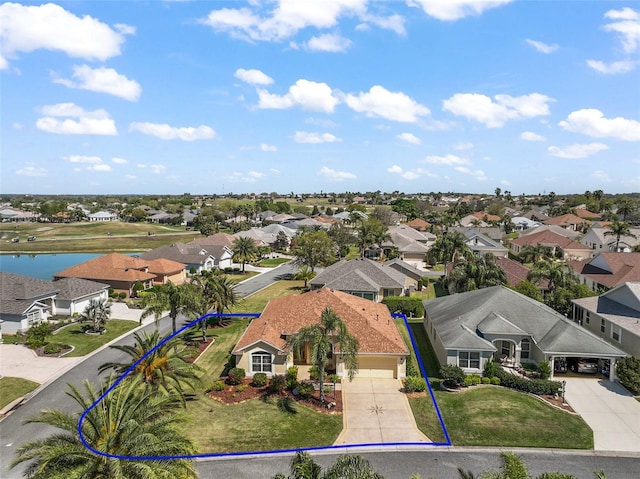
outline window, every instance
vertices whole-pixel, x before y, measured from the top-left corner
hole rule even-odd
[[[601,318],[600,325],[600,330],[603,334],[605,331],[605,319]]]
[[[459,367],[464,368],[471,368],[480,369],[480,352],[459,351]]]
[[[253,372],[272,372],[272,363],[271,354],[264,352],[254,352],[251,357],[251,364]]]
[[[618,342],[620,342],[621,334],[621,327],[616,325],[612,324],[611,329],[611,335],[612,339]]]
[[[385,288],[384,290],[383,288],[383,297],[385,297],[394,296],[395,290],[393,289],[389,289]]]
[[[526,338],[521,340],[521,359],[529,359],[530,357],[530,340]]]
[[[295,350],[294,351],[294,365],[304,365],[308,364],[307,355],[307,345],[305,344],[299,351]]]
[[[35,311],[28,312],[27,315],[27,322],[29,326],[32,326],[41,322],[41,319],[40,310],[33,310]]]

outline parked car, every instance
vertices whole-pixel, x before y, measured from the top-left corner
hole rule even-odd
[[[11,242],[14,243],[18,243],[20,241],[19,237],[15,237],[11,239]]]
[[[573,372],[589,374],[595,374],[599,372],[598,363],[598,359],[584,358],[568,358],[569,369]]]

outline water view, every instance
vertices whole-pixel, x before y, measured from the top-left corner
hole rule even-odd
[[[102,254],[94,253],[69,253],[67,254],[24,254],[0,255],[0,271],[20,274],[47,280],[52,280],[54,274],[64,270],[64,269],[100,256]],[[128,253],[133,255],[134,253]]]

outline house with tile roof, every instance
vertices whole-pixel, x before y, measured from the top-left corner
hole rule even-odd
[[[573,305],[573,318],[580,326],[632,356],[640,359],[640,282],[626,282],[596,297],[589,297],[572,300]]]
[[[400,225],[389,228],[390,241],[386,241],[381,245],[384,255],[388,256],[393,249],[397,249],[400,254],[401,259],[415,266],[420,266],[424,264],[425,256],[429,249],[436,242],[436,236],[431,233],[418,231],[405,224]]]
[[[119,292],[124,292],[129,296],[132,294],[134,285],[138,282],[142,284],[144,289],[152,288],[156,275],[149,271],[149,260],[130,256],[118,253],[112,253],[98,257],[68,268],[53,275],[55,280],[63,278],[72,277],[94,281],[107,284],[115,290]]]
[[[500,243],[483,234],[479,230],[472,228],[464,228],[459,230],[466,238],[466,244],[475,255],[483,255],[489,253],[493,254],[496,257],[504,257],[508,256],[508,249]]]
[[[431,225],[431,224],[424,220],[420,218],[416,218],[406,223],[406,225],[418,231],[426,231]]]
[[[334,290],[341,291],[366,299],[379,302],[388,296],[402,296],[412,285],[415,289],[417,284],[416,280],[389,266],[385,266],[375,261],[365,258],[357,258],[350,260],[342,260],[328,267],[309,282],[310,290],[317,290],[326,287]]]
[[[252,320],[231,353],[236,357],[236,366],[245,369],[249,377],[258,372],[263,372],[270,376],[285,373],[290,366],[298,366],[298,377],[304,379],[309,377],[311,365],[309,348],[301,352],[300,356],[294,354],[286,346],[287,338],[302,328],[319,322],[322,313],[328,306],[345,322],[348,332],[359,340],[359,344],[357,377],[372,377],[403,378],[406,374],[406,358],[409,352],[386,306],[345,293],[327,288],[324,288],[299,295],[288,296],[274,299],[269,302],[259,318]],[[344,378],[348,376],[340,351],[339,344],[336,344],[328,369]]]
[[[233,235],[225,233],[213,233],[215,234],[200,238],[194,239],[193,243],[200,245],[206,249],[207,246],[214,245],[225,246],[232,249],[233,241],[236,239]]]
[[[616,236],[605,234],[611,230],[598,224],[600,226],[593,225],[579,241],[596,252],[606,251],[604,252],[615,252],[617,239]],[[625,235],[621,236],[618,246],[618,251],[627,253],[632,251],[640,245],[640,228],[630,228],[630,233],[634,236],[629,236]]]
[[[543,225],[519,231],[519,237],[527,236],[533,234],[539,233],[542,231],[550,231],[559,235],[564,236],[573,240],[578,240],[582,235],[580,232],[567,229],[561,227],[556,225],[544,225]]]
[[[585,262],[581,261],[571,261],[569,263],[577,275],[581,283],[586,285],[593,291],[602,291],[614,288],[626,282],[640,282],[640,253],[625,253],[601,252],[591,259]]]
[[[140,258],[146,261],[163,259],[182,264],[184,269],[189,272],[198,273],[213,269],[215,265],[215,259],[209,251],[198,244],[188,243],[172,243],[174,244],[162,246],[141,254]]]
[[[71,316],[77,313],[82,313],[92,299],[106,301],[108,297],[108,285],[91,281],[87,281],[75,278],[68,278],[57,281],[50,281],[12,273],[0,272],[0,318],[3,333],[15,334],[19,332],[24,333],[32,326],[48,320],[54,315],[67,315]]]
[[[552,217],[544,221],[544,224],[549,225],[555,225],[567,229],[574,231],[579,231],[583,224],[592,224],[590,220],[583,218],[571,213],[560,215],[561,216]]]
[[[486,363],[493,360],[507,364],[538,363],[544,360],[550,361],[553,372],[555,358],[581,357],[596,358],[610,361],[611,371],[615,371],[615,361],[628,353],[603,340],[547,306],[504,286],[496,286],[447,296],[423,302],[425,310],[424,327],[441,365],[449,364],[461,367],[468,374],[478,374],[482,372]],[[610,379],[614,380],[615,375],[611,374]]]
[[[592,250],[586,246],[565,236],[560,235],[549,230],[542,230],[537,233],[526,234],[510,241],[510,251],[515,255],[519,256],[525,247],[541,245],[551,249],[552,255],[561,257],[566,260],[578,260],[582,261],[590,259],[593,255]]]

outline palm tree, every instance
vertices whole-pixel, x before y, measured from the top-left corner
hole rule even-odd
[[[160,336],[157,330],[150,334],[145,332],[134,332],[135,345],[114,345],[109,347],[118,350],[128,355],[131,361],[120,363],[105,363],[98,368],[100,373],[113,369],[116,374],[121,375],[132,369],[128,377],[134,378],[139,377],[142,383],[155,391],[162,390],[167,394],[177,396],[184,405],[186,387],[193,389],[199,381],[200,368],[187,360],[191,353],[179,337]]]
[[[357,229],[357,238],[361,253],[361,257],[364,257],[364,253],[367,247],[374,245],[380,246],[386,241],[390,239],[387,227],[381,222],[373,218],[369,218],[368,220],[361,222]]]
[[[236,285],[228,276],[211,271],[204,271],[192,278],[192,283],[201,291],[194,312],[196,316],[201,317],[213,312],[219,315],[239,303],[240,299],[235,291]],[[204,318],[202,322],[203,341],[206,341],[206,327],[208,319]],[[221,321],[218,316],[215,321]]]
[[[303,280],[305,290],[307,287],[308,281],[312,279],[316,276],[315,272],[308,266],[304,265],[297,271],[293,277],[293,279],[298,280]]]
[[[493,254],[489,253],[482,256],[473,256],[470,258],[456,263],[448,277],[447,286],[450,294],[485,288],[502,284],[506,284],[507,280],[505,273],[496,262]]]
[[[368,461],[359,455],[342,455],[323,474],[321,466],[316,463],[308,452],[298,451],[292,458],[290,464],[290,469],[291,473],[288,477],[288,479],[338,479],[344,478],[357,479],[383,479],[383,476],[374,470]],[[287,479],[283,474],[277,474],[273,479]]]
[[[258,252],[257,247],[253,239],[249,237],[239,237],[234,240],[232,247],[233,251],[233,260],[242,263],[242,272],[244,275],[245,269],[245,263],[253,261],[258,258]]]
[[[443,263],[450,261],[455,262],[457,257],[469,258],[472,254],[471,250],[467,244],[467,238],[460,231],[455,231],[444,234],[436,240],[427,253],[427,258],[430,264]]]
[[[523,263],[535,263],[541,260],[547,260],[551,258],[551,248],[538,243],[537,245],[526,245],[520,252],[519,256]]]
[[[104,300],[100,301],[93,298],[85,308],[81,316],[83,321],[89,321],[93,323],[93,327],[92,328],[94,332],[100,332],[105,323],[110,319],[111,311],[111,304]]]
[[[615,236],[616,240],[614,252],[619,252],[619,244],[621,236],[628,236],[626,237],[636,238],[636,235],[631,233],[631,229],[629,224],[625,222],[621,222],[615,219],[609,226],[609,230],[604,232],[604,236]]]
[[[538,284],[545,278],[548,282],[548,289],[551,294],[557,287],[570,288],[576,284],[577,278],[570,266],[565,263],[548,261],[542,261],[535,263],[527,275],[527,279],[533,283]]]
[[[80,407],[81,411],[90,410],[84,414],[82,424],[78,425],[78,415],[56,410],[44,410],[37,416],[26,421],[56,427],[62,430],[46,438],[28,442],[17,449],[17,455],[11,464],[12,468],[27,462],[26,477],[45,479],[72,478],[107,478],[149,479],[161,477],[197,478],[197,472],[191,460],[170,458],[195,454],[196,450],[192,442],[182,435],[178,427],[180,419],[173,411],[177,405],[174,398],[157,394],[147,389],[141,389],[139,381],[126,381],[109,391],[104,398],[100,399],[104,391],[96,391],[87,379],[84,384],[84,393],[70,384],[71,391],[67,393]],[[164,456],[163,461],[134,459]],[[81,427],[82,440],[77,432]]]
[[[324,382],[325,368],[328,362],[329,356],[333,351],[336,344],[340,344],[339,353],[347,368],[349,377],[351,381],[357,372],[357,355],[359,348],[359,341],[347,331],[346,323],[328,306],[321,314],[320,322],[302,328],[296,333],[287,338],[287,345],[289,349],[299,355],[305,348],[309,347],[311,363],[317,367],[319,372],[320,392],[320,400],[324,403]]]
[[[619,215],[622,215],[622,222],[626,221],[627,216],[635,212],[637,208],[636,201],[630,198],[624,197],[618,200],[616,213]]]
[[[151,292],[145,297],[143,302],[145,309],[140,318],[141,323],[144,318],[154,315],[157,326],[160,319],[166,311],[169,311],[169,315],[172,320],[172,330],[175,335],[177,328],[177,316],[181,313],[191,317],[196,307],[200,292],[194,285],[187,283],[176,285],[169,281],[165,284],[157,287],[155,292]]]

